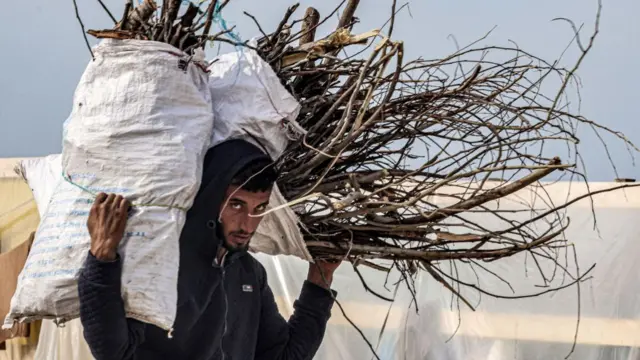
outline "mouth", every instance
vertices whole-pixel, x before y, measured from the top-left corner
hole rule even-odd
[[[234,234],[230,236],[232,241],[233,242],[237,244],[243,245],[247,243],[250,239],[251,237],[250,235],[246,235]]]

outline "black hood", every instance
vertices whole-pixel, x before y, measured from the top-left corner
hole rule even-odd
[[[197,258],[212,263],[222,242],[221,238],[216,235],[216,227],[220,209],[227,189],[234,176],[245,166],[254,161],[261,159],[272,160],[260,148],[242,139],[232,139],[219,144],[209,149],[205,156],[203,167],[202,183],[193,204],[186,216],[186,221],[180,237],[181,265],[186,261],[193,261]]]

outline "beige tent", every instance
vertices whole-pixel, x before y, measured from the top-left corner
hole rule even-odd
[[[38,228],[39,216],[31,190],[23,179],[13,170],[21,159],[10,158],[8,159],[0,159],[0,253],[5,253],[16,247],[28,239],[29,235]],[[38,331],[32,331],[32,335],[29,339],[23,338],[14,339],[6,341],[6,350],[0,350],[0,360],[19,360],[32,359],[37,343]]]
[[[27,239],[29,235],[37,226],[39,221],[39,217],[36,205],[33,199],[31,191],[24,180],[13,170],[21,159],[11,158],[9,159],[0,159],[0,252],[6,252],[18,245]]]

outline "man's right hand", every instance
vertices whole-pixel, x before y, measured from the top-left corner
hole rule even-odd
[[[128,216],[128,211],[131,205],[129,201],[120,195],[100,193],[98,194],[90,211],[87,223],[88,230],[91,238],[91,254],[101,261],[112,261],[116,259],[118,246],[123,238]]]

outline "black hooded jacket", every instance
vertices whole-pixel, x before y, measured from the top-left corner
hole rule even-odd
[[[244,140],[231,140],[220,144],[208,151],[205,158],[202,184],[192,207],[188,212],[180,240],[180,260],[177,315],[171,340],[165,330],[126,317],[121,292],[121,262],[119,258],[112,262],[100,262],[89,253],[79,279],[80,316],[84,329],[84,336],[95,358],[101,360],[191,359],[196,360],[224,359],[229,360],[305,360],[313,358],[322,341],[335,296],[325,289],[306,281],[294,306],[294,312],[288,322],[279,313],[271,290],[268,285],[264,267],[248,253],[233,253],[226,257],[221,267],[214,261],[221,241],[213,228],[226,190],[233,176],[245,165],[266,155],[256,147]]]

